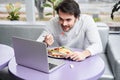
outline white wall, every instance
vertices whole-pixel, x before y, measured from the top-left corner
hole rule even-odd
[[[0,0],[0,4],[8,3],[12,2],[10,3],[19,2],[24,3],[26,1],[24,0]]]

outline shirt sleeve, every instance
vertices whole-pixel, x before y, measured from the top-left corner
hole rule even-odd
[[[93,55],[94,55],[102,52],[103,50],[101,39],[99,34],[98,29],[96,24],[91,16],[90,16],[86,18],[86,36],[89,44],[90,45],[85,48],[85,49],[90,51],[92,56]]]

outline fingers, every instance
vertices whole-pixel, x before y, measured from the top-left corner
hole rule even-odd
[[[79,55],[78,54],[74,54],[70,56],[71,59],[75,61],[77,61],[79,59]]]
[[[65,56],[65,58],[69,58],[75,61],[81,61],[85,59],[85,57],[83,53],[77,52],[72,53],[74,54],[69,54]]]
[[[45,37],[45,41],[48,45],[52,45],[54,41],[53,36],[50,34],[49,34]]]

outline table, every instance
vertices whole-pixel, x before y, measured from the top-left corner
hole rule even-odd
[[[10,59],[12,59],[13,56],[14,58],[14,52],[13,48],[10,47],[6,45],[2,44],[0,44],[0,70],[7,66]]]
[[[45,73],[35,70],[25,67],[21,66],[16,64],[15,58],[14,58],[10,61],[8,67],[9,65],[9,70],[13,75],[18,77],[22,79],[29,80],[96,80],[104,73],[105,65],[103,60],[97,55],[90,57],[83,61],[79,62],[77,62],[69,60],[65,60],[65,62],[66,64],[61,67],[53,72],[49,74]],[[72,68],[70,67],[71,63],[74,67]]]

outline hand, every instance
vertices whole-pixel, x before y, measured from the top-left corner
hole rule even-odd
[[[48,34],[45,38],[44,42],[49,46],[53,44],[54,40],[52,35],[50,34]]]
[[[86,59],[86,57],[90,56],[91,55],[89,51],[88,50],[84,50],[86,51],[80,52],[76,51],[72,53],[74,54],[67,54],[65,57],[65,58],[69,58],[75,61],[82,61]]]

